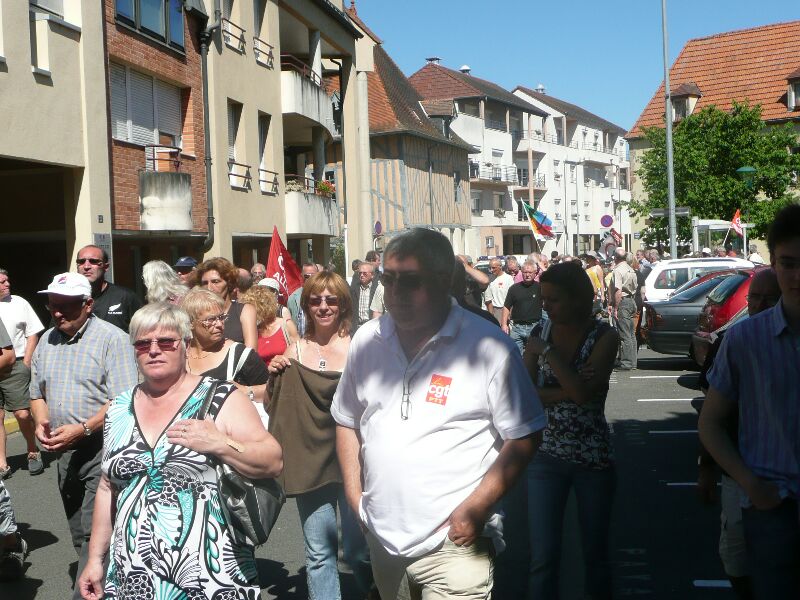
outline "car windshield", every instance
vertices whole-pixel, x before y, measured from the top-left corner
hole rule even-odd
[[[692,302],[697,300],[700,298],[708,295],[728,277],[721,275],[698,284],[690,288],[684,290],[672,296],[671,300],[686,302]]]
[[[735,293],[741,284],[749,278],[748,275],[739,273],[726,278],[723,282],[718,285],[708,297],[709,302],[712,302],[716,304],[722,304],[731,296]]]

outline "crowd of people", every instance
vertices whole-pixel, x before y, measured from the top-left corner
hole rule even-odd
[[[575,493],[583,553],[586,597],[612,598],[609,534],[617,475],[605,408],[612,370],[635,370],[642,283],[660,257],[654,249],[633,254],[618,248],[607,266],[595,255],[492,259],[486,274],[468,256],[455,256],[447,238],[429,229],[412,229],[393,237],[384,251],[353,262],[351,281],[312,261],[302,265],[303,285],[286,298],[260,263],[245,271],[220,256],[202,262],[183,256],[172,266],[157,260],[144,264],[145,305],[131,291],[105,280],[109,259],[101,248],[89,245],[78,252],[75,272],[57,274],[42,294],[53,325],[47,331],[27,301],[10,293],[9,273],[0,271],[0,409],[13,413],[26,440],[29,475],[43,472],[42,450],[54,454],[60,494],[79,564],[72,598],[256,598],[260,588],[252,544],[225,519],[214,463],[224,463],[248,478],[275,478],[297,505],[303,537],[309,598],[327,600],[341,598],[338,566],[339,538],[359,591],[366,598],[558,598],[563,517],[569,493]],[[741,598],[796,598],[800,565],[799,485],[800,205],[778,215],[768,239],[774,277],[782,297],[753,285],[751,318],[727,331],[707,376],[709,392],[699,424],[709,466],[713,458],[727,476],[722,529],[740,522],[739,533],[726,532],[726,549],[739,548],[729,574]],[[1,480],[8,476],[4,432],[0,438],[0,580],[23,577],[28,548],[16,526],[10,495]]]

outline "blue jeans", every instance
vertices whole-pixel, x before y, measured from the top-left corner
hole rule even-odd
[[[307,583],[310,600],[337,600],[341,599],[339,576],[337,561],[338,555],[338,538],[336,512],[337,503],[340,509],[344,559],[351,568],[358,586],[364,596],[371,588],[373,580],[367,545],[359,524],[345,500],[342,484],[329,484],[319,489],[297,496],[296,500],[304,536],[306,559]]]
[[[514,341],[522,354],[529,338],[534,325],[533,323],[529,324],[520,324],[512,323],[509,334],[513,342]]]
[[[612,598],[612,583],[609,559],[609,529],[613,499],[616,483],[616,473],[613,467],[595,470],[564,461],[539,452],[528,466],[528,513],[531,562],[528,598],[539,600],[557,600],[559,596],[559,584],[558,579],[561,550],[564,512],[570,490],[574,489],[576,497],[585,573],[585,596],[599,600]]]
[[[760,510],[753,508],[743,509],[742,514],[747,555],[753,587],[754,597],[758,600],[795,600],[800,592],[800,525],[798,521],[798,504],[796,500],[786,499],[776,508],[769,510]]]

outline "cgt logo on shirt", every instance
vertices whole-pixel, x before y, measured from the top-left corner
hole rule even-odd
[[[433,374],[429,386],[428,392],[426,398],[426,402],[434,403],[441,405],[445,405],[449,395],[452,378],[443,375]]]

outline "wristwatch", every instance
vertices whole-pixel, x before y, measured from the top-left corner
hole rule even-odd
[[[92,435],[92,431],[88,426],[86,422],[82,422],[81,424],[84,430],[84,434],[87,438],[88,437]]]
[[[255,395],[252,389],[252,387],[248,387],[247,389],[247,393],[248,399],[252,402],[256,401],[255,400]]]

